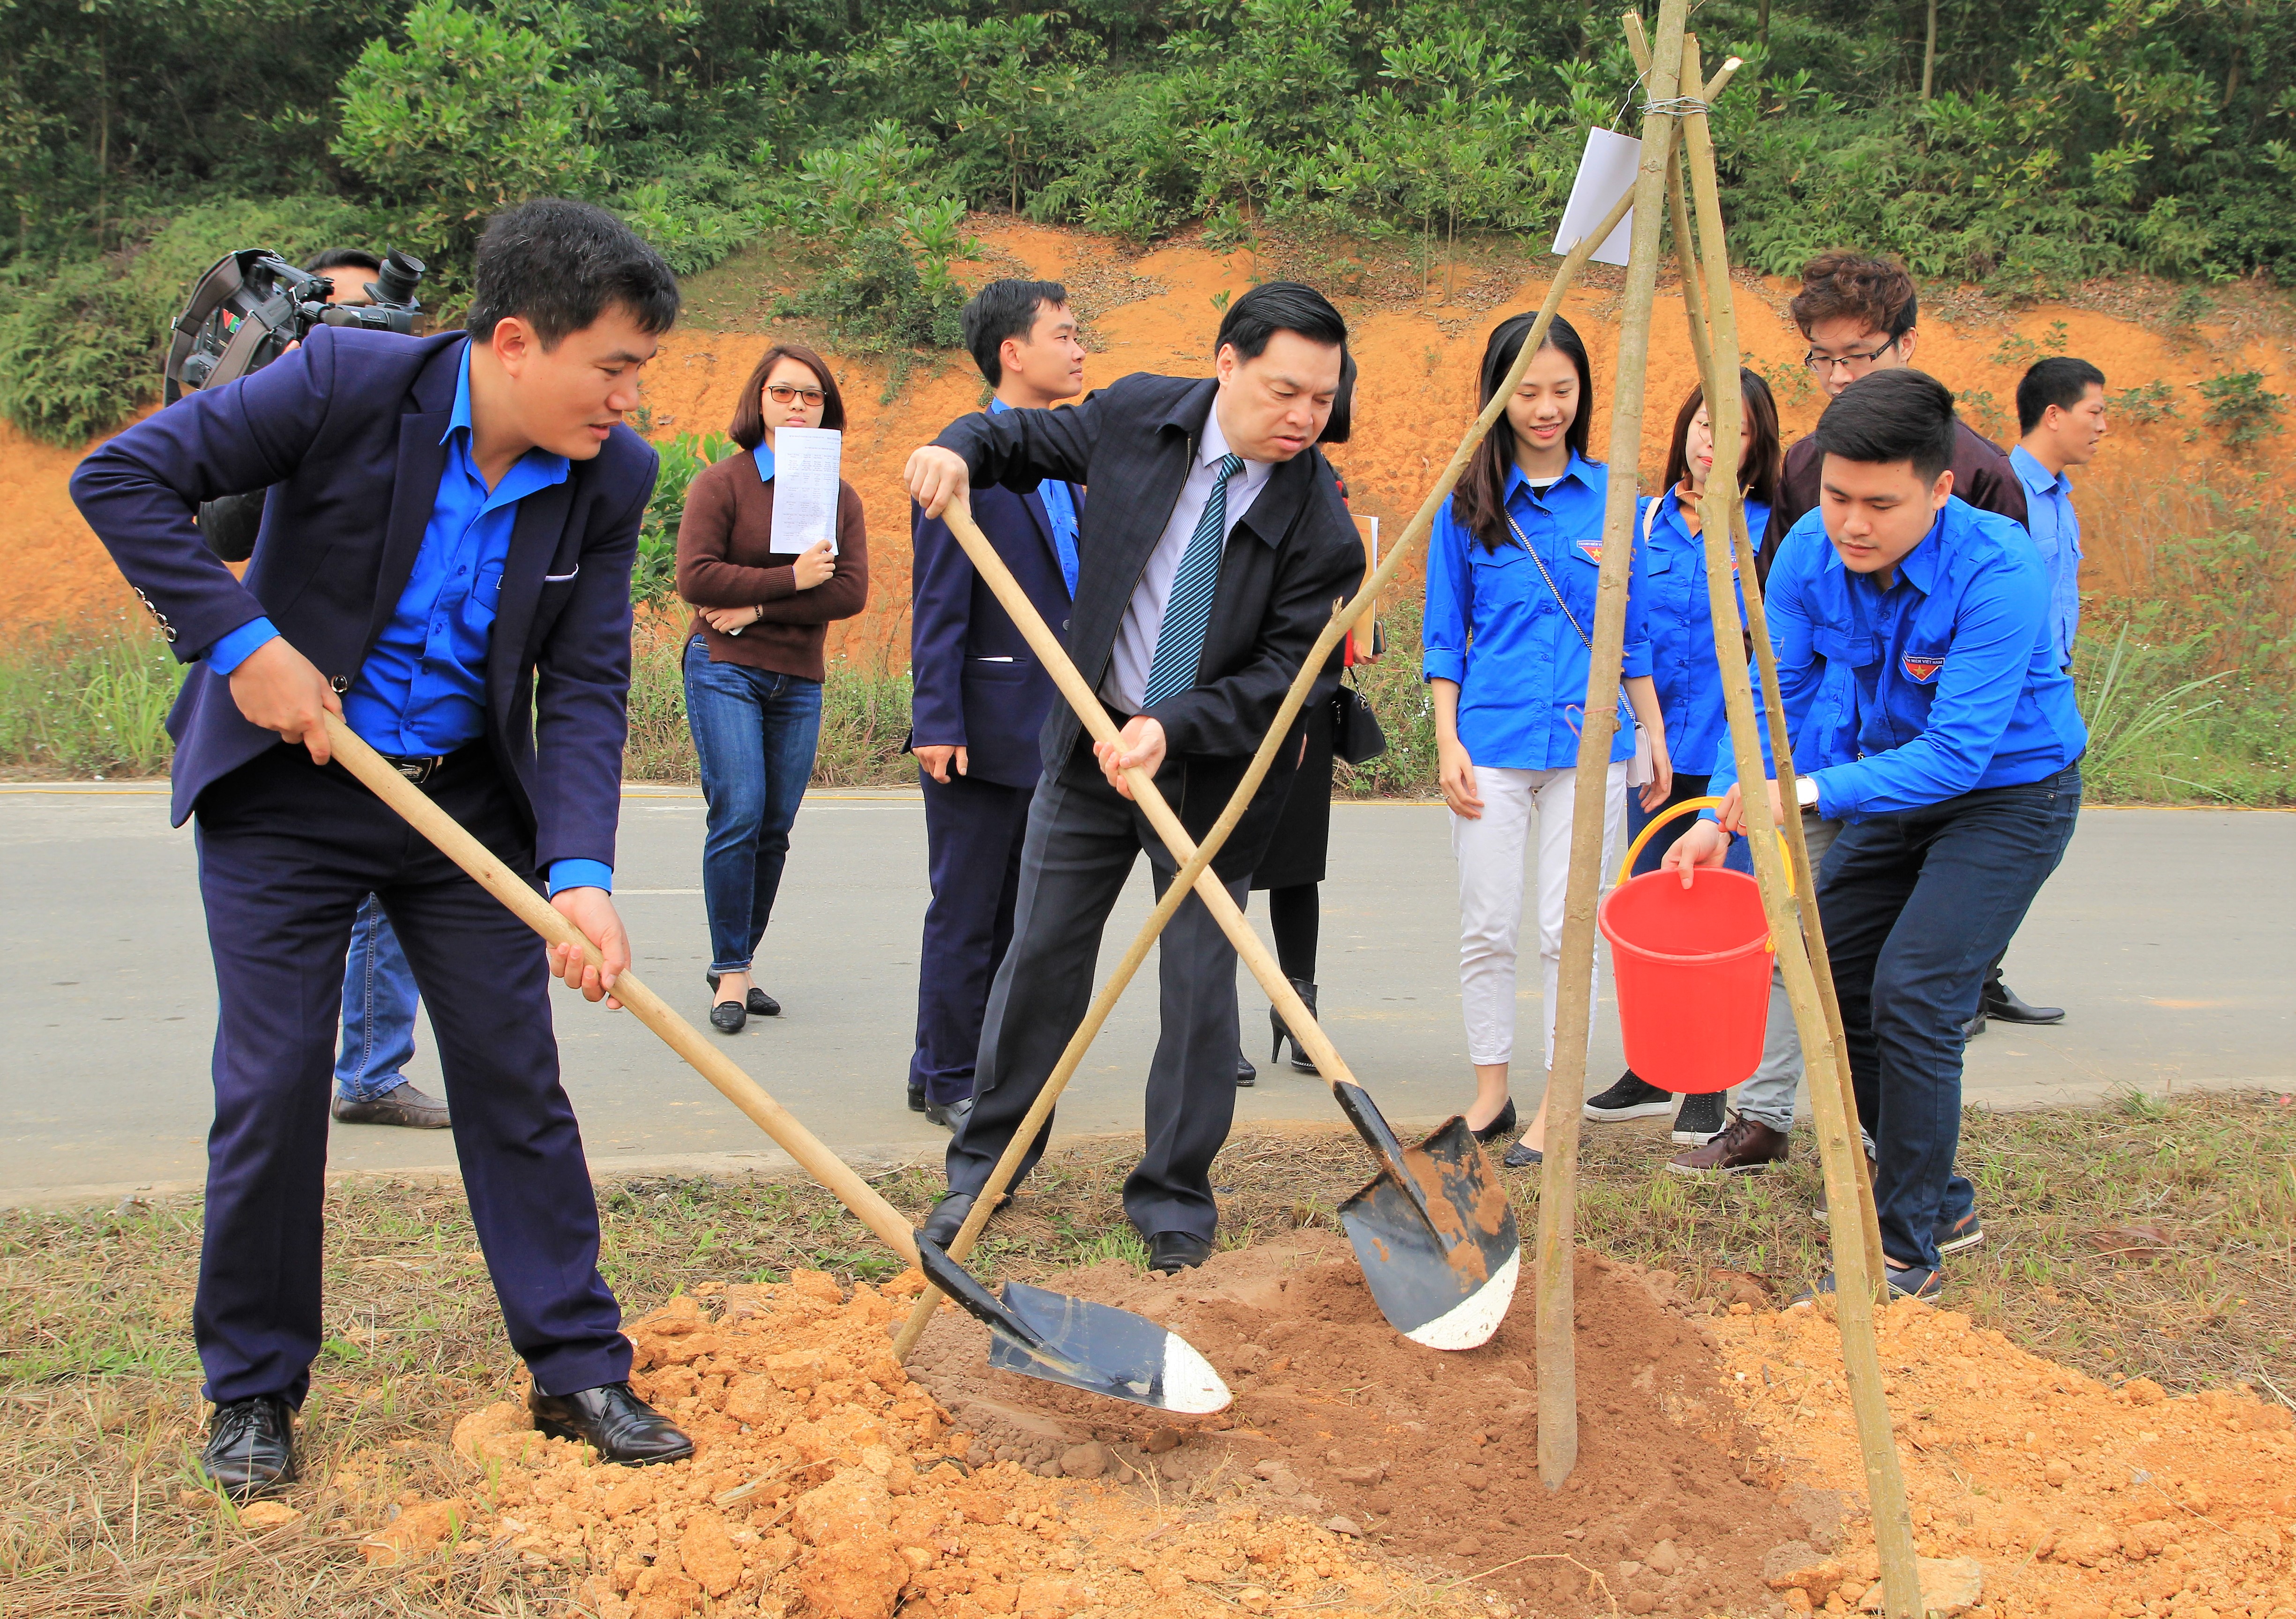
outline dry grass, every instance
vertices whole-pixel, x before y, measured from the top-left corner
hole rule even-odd
[[[456,1187],[363,1180],[330,1193],[326,1340],[304,1411],[305,1481],[290,1498],[304,1519],[258,1536],[193,1487],[202,1417],[188,1328],[199,1233],[196,1204],[0,1214],[0,1615],[523,1615],[568,1611],[560,1579],[489,1553],[385,1572],[366,1569],[342,1497],[327,1484],[337,1460],[354,1451],[397,1455],[399,1488],[433,1494],[475,1486],[443,1443],[455,1415],[510,1389],[513,1368]],[[2260,1378],[2296,1394],[2296,1105],[2260,1093],[2160,1103],[2134,1096],[2103,1110],[1969,1116],[1961,1161],[1977,1182],[1991,1241],[1952,1263],[1953,1304],[2027,1345],[2100,1376],[2147,1374],[2175,1388]],[[1581,1227],[1590,1245],[1620,1258],[1679,1271],[1693,1296],[1721,1298],[1748,1284],[1788,1293],[1823,1267],[1822,1230],[1808,1217],[1817,1174],[1806,1137],[1783,1171],[1708,1188],[1661,1173],[1663,1134],[1633,1127],[1588,1132]],[[895,1262],[816,1187],[749,1179],[632,1182],[603,1193],[605,1269],[633,1312],[707,1280],[775,1280],[800,1264],[862,1278],[889,1275]],[[1109,1139],[1054,1154],[1021,1200],[994,1225],[982,1258],[990,1271],[1031,1276],[1109,1256],[1143,1257],[1120,1214],[1119,1186],[1133,1149]],[[1365,1156],[1337,1132],[1241,1134],[1219,1161],[1228,1244],[1323,1222],[1365,1175]],[[921,1214],[938,1177],[906,1168],[879,1180],[897,1206]],[[1513,1178],[1525,1231],[1536,1219],[1536,1178]]]

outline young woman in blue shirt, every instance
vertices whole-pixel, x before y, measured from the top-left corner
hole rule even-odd
[[[1666,806],[1705,795],[1720,751],[1729,745],[1710,609],[1702,508],[1715,454],[1710,415],[1701,386],[1693,389],[1677,414],[1666,467],[1664,493],[1638,501],[1636,526],[1648,585],[1646,623],[1652,650],[1652,670],[1674,769],[1673,789],[1663,805],[1646,809],[1637,797],[1628,803],[1626,832],[1630,842]],[[1738,470],[1750,536],[1763,536],[1777,495],[1782,457],[1777,415],[1770,390],[1758,374],[1741,369],[1743,429]],[[1648,1083],[1630,1069],[1585,1105],[1587,1118],[1611,1122],[1664,1114],[1673,1108],[1674,1095]],[[1685,1096],[1672,1132],[1677,1142],[1700,1146],[1726,1125],[1723,1093]],[[1688,822],[1678,820],[1660,830],[1636,859],[1636,873],[1653,871]],[[1735,643],[1726,649],[1733,658],[1743,655]],[[1738,607],[1742,628],[1744,613],[1742,588]]]
[[[1538,847],[1539,944],[1546,1017],[1545,1065],[1551,1069],[1577,756],[1587,683],[1608,470],[1587,458],[1592,373],[1583,342],[1568,322],[1557,317],[1505,412],[1437,518],[1430,551],[1423,627],[1424,665],[1437,724],[1440,785],[1448,808],[1461,890],[1463,1005],[1478,1092],[1465,1120],[1488,1142],[1513,1131],[1517,1119],[1509,1094],[1524,851],[1535,819]],[[1655,692],[1644,616],[1647,585],[1639,546],[1634,547],[1625,634],[1623,700],[1605,786],[1604,864],[1617,860],[1638,721],[1649,742],[1654,778],[1643,790],[1647,807],[1663,802],[1672,784],[1664,721]],[[1482,360],[1480,400],[1487,404],[1512,368],[1534,320],[1518,315],[1492,331]],[[1547,1105],[1504,1160],[1516,1166],[1539,1162]]]

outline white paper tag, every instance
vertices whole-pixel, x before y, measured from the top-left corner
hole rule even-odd
[[[836,429],[784,427],[775,429],[774,443],[775,496],[772,545],[777,553],[803,552],[826,539],[833,555],[838,551],[836,531],[842,433]]]
[[[1634,186],[1640,160],[1640,140],[1594,127],[1588,130],[1587,144],[1552,250],[1558,255],[1567,254],[1587,233],[1597,226],[1620,196]],[[1628,262],[1633,215],[1631,209],[1614,231],[1592,254],[1593,261],[1624,266]]]

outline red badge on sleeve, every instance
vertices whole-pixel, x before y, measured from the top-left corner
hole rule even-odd
[[[1918,683],[1931,683],[1946,661],[1943,656],[1931,657],[1916,655],[1909,652],[1901,657],[1901,666],[1908,677]]]

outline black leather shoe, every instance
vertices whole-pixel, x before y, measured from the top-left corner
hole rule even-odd
[[[595,1449],[602,1460],[630,1466],[681,1460],[693,1454],[692,1439],[635,1394],[626,1381],[562,1395],[545,1394],[537,1387],[530,1392],[529,1407],[535,1427],[547,1436],[587,1443]]]
[[[972,1211],[975,1200],[972,1195],[951,1193],[940,1199],[928,1215],[921,1229],[921,1236],[945,1251],[956,1236]]]
[[[1207,1239],[1190,1233],[1168,1231],[1152,1234],[1147,1240],[1148,1265],[1151,1270],[1168,1274],[1175,1273],[1183,1269],[1201,1266],[1211,1253],[1211,1243]]]
[[[1961,1026],[1965,1043],[1984,1033],[1988,1023],[1988,1014],[1981,1006],[1977,1013]]]
[[[1479,1142],[1488,1145],[1513,1133],[1517,1127],[1517,1112],[1511,1096],[1501,1109],[1486,1126],[1472,1131]]]
[[[212,1417],[209,1438],[202,1452],[201,1466],[209,1478],[234,1500],[246,1500],[275,1492],[297,1477],[293,1450],[293,1410],[282,1395],[256,1396],[218,1406]]]
[[[1239,1047],[1234,1073],[1234,1083],[1239,1088],[1248,1088],[1256,1085],[1257,1070]]]
[[[709,1022],[713,1027],[726,1034],[737,1034],[744,1028],[747,1019],[747,1013],[742,1002],[728,1001],[713,1004],[709,1015]]]
[[[1295,1035],[1292,1034],[1279,1011],[1271,1005],[1269,1016],[1274,1037],[1271,1062],[1280,1058],[1284,1043],[1288,1039],[1292,1045],[1291,1065],[1295,1071],[1313,1075],[1319,1073]],[[1317,985],[1305,979],[1292,978],[1288,980],[1311,1016],[1317,1015]]]
[[[353,1102],[336,1093],[331,1105],[332,1116],[340,1123],[376,1124],[425,1129],[448,1128],[451,1122],[447,1102],[427,1096],[410,1083],[403,1083],[371,1101]]]
[[[925,1114],[930,1107],[926,1088],[921,1084],[912,1083],[907,1086],[907,1104],[909,1110]]]
[[[953,1102],[944,1103],[928,1102],[924,1109],[929,1122],[947,1127],[954,1131],[960,1128],[973,1109],[974,1099],[968,1097]]]
[[[778,1001],[753,985],[746,997],[745,1009],[748,1014],[761,1017],[775,1017],[780,1015],[782,1007]],[[705,979],[711,990],[716,991],[721,976],[714,972],[705,972]]]
[[[1988,1018],[2018,1024],[2049,1025],[2062,1022],[2066,1016],[2064,1008],[2034,1006],[2025,1002],[1996,977],[1986,984],[1980,1004],[1981,1012]]]
[[[1502,1165],[1512,1169],[1543,1165],[1543,1152],[1517,1141],[1509,1147],[1502,1159]]]

